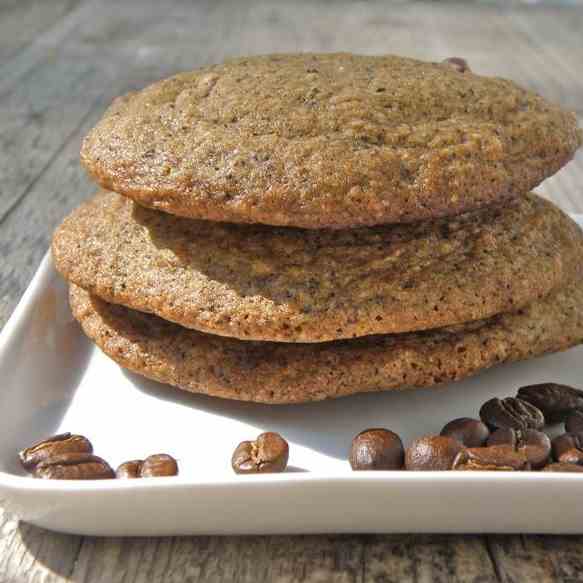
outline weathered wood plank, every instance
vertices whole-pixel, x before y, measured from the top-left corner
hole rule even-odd
[[[488,545],[501,580],[505,583],[511,583],[519,581],[557,581],[573,583],[583,581],[583,536],[488,536]]]
[[[14,56],[49,28],[61,20],[78,5],[79,0],[55,0],[48,2],[44,0],[4,0],[0,5],[0,62],[6,61]]]
[[[82,59],[60,50],[57,46],[49,47],[46,42],[36,53],[31,49],[30,59],[39,58],[25,75],[20,77],[19,81],[0,90],[0,105],[2,129],[0,136],[0,148],[3,154],[0,159],[0,225],[6,215],[26,194],[40,173],[50,164],[55,155],[73,135],[84,117],[88,115],[95,101],[100,95],[109,93],[108,98],[113,98],[112,85],[121,93],[129,83],[120,84],[116,80],[123,79],[129,63],[113,59],[109,65],[105,65],[97,59]],[[144,72],[134,67],[132,73],[143,81]],[[58,44],[62,37],[47,33],[48,37]],[[103,26],[105,36],[109,33],[107,26]],[[17,65],[18,57],[13,64]]]
[[[56,583],[67,580],[73,570],[77,556],[80,551],[83,538],[48,532],[18,521],[0,510],[0,582],[5,583],[18,583],[25,582],[46,583]]]
[[[521,12],[514,10],[507,12],[513,28],[525,46],[536,52],[532,58],[542,63],[548,74],[554,78],[558,86],[565,89],[556,97],[567,106],[583,115],[583,105],[578,97],[583,91],[583,80],[580,75],[581,44],[577,39],[583,27],[583,9],[572,9],[568,13],[544,6],[535,8],[530,14],[528,18],[521,18]],[[553,25],[549,26],[550,21]]]
[[[1,258],[0,297],[0,324],[3,324],[19,299],[20,290],[25,288],[49,246],[51,234],[65,213],[87,196],[94,188],[87,179],[78,162],[78,155],[81,138],[92,126],[100,116],[106,100],[96,100],[90,110],[80,121],[57,152],[53,153],[50,160],[26,188],[21,204],[14,204],[0,221],[0,254]],[[26,223],[26,229],[21,228]]]
[[[463,536],[437,535],[395,535],[369,537],[364,552],[364,572],[363,583],[398,583],[402,582],[421,583],[481,583],[494,582],[498,580],[496,572],[482,537],[473,535]]]
[[[73,6],[72,10],[65,14],[63,18],[56,20],[53,25],[31,37],[30,42],[12,56],[0,62],[0,95],[15,84],[18,80],[23,78],[33,69],[43,62],[49,62],[55,53],[55,49],[69,36],[75,31],[80,21],[87,17],[93,9],[93,4],[87,1]],[[13,22],[12,26],[17,29],[17,25]]]
[[[210,537],[163,539],[86,539],[71,577],[75,580],[99,583],[135,583],[145,581],[152,583],[177,583],[185,581],[203,581],[207,583],[254,583],[276,581],[291,583],[323,582],[354,583],[362,581],[362,537],[332,536],[275,536],[271,537]]]

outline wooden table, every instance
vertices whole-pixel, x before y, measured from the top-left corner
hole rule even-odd
[[[466,57],[475,71],[512,78],[583,115],[583,6],[527,6],[507,1],[500,6],[482,3],[305,1],[286,2],[253,1],[211,2],[164,1],[0,0],[0,325],[6,321],[28,283],[48,246],[51,232],[65,214],[94,190],[77,163],[80,140],[114,96],[178,71],[217,61],[230,55],[276,51],[341,50],[370,53],[394,52],[436,61],[451,55]],[[0,511],[0,581],[171,582],[194,581],[371,582],[441,581],[583,581],[583,538],[539,536],[345,536],[209,537],[153,539],[102,539],[54,534],[20,522]],[[583,154],[539,189],[568,211],[583,212]]]

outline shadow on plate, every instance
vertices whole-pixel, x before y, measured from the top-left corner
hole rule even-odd
[[[565,377],[565,355],[555,355],[544,359],[500,366],[463,381],[434,388],[362,394],[313,403],[290,405],[268,405],[234,401],[190,393],[146,379],[128,371],[123,372],[136,388],[154,398],[175,403],[202,412],[248,424],[257,427],[259,431],[278,431],[289,441],[337,459],[346,459],[352,436],[368,427],[387,427],[398,433],[406,443],[420,435],[419,427],[424,427],[424,433],[438,433],[447,421],[459,416],[477,416],[482,403],[493,396],[511,396],[521,384]],[[545,362],[545,378],[540,377],[541,363]],[[562,376],[557,375],[562,368]]]
[[[0,368],[3,372],[2,387],[0,394],[0,410],[11,413],[4,415],[0,429],[0,470],[24,475],[17,458],[16,452],[40,439],[55,433],[68,409],[87,368],[94,346],[79,331],[79,327],[70,314],[68,308],[64,283],[57,279],[36,298],[25,328],[13,335],[5,347]]]

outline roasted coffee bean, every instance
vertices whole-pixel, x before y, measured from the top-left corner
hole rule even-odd
[[[174,476],[178,474],[178,465],[175,459],[171,456],[167,454],[155,454],[148,457],[144,460],[133,460],[122,463],[116,470],[116,477],[122,479],[133,479],[149,477],[153,477]]]
[[[530,469],[526,455],[523,450],[515,450],[512,446],[504,445],[476,448],[468,448],[461,451],[456,457],[453,464],[453,470],[492,471],[524,471]]]
[[[567,463],[554,463],[549,465],[548,465],[541,470],[544,472],[583,472],[583,466]]]
[[[502,445],[506,445],[518,450],[523,450],[529,463],[533,469],[538,469],[543,467],[547,463],[551,453],[551,442],[548,436],[543,432],[528,428],[525,432],[508,428],[500,428],[492,433],[487,442],[487,447]]]
[[[565,422],[565,430],[568,432],[583,432],[583,409],[577,409],[570,412]]]
[[[140,478],[154,477],[173,476],[178,475],[178,465],[175,459],[171,456],[167,454],[155,454],[147,457],[143,462],[140,469]]]
[[[401,440],[398,435],[391,431],[381,428],[372,428],[361,432],[353,438],[349,459],[352,470],[398,470],[403,468],[404,460],[404,449]]]
[[[64,433],[50,437],[35,444],[19,452],[19,457],[22,464],[25,469],[32,471],[37,464],[47,459],[56,455],[70,453],[92,453],[93,450],[92,445],[88,439],[81,435],[74,435],[70,433]]]
[[[572,448],[563,452],[560,456],[558,460],[561,463],[580,465],[583,465],[583,451],[580,449]]]
[[[480,447],[484,445],[489,436],[490,432],[487,426],[480,420],[464,417],[450,421],[445,425],[441,431],[440,435],[452,437],[466,447]]]
[[[572,463],[583,463],[583,433],[579,432],[580,433],[566,433],[556,437],[552,441],[552,449],[554,458],[559,462]]]
[[[544,383],[522,387],[518,390],[517,397],[530,403],[541,410],[547,423],[552,423],[563,421],[571,411],[579,407],[583,408],[583,391],[570,386],[553,383]]]
[[[33,476],[36,478],[47,479],[70,480],[111,479],[115,477],[113,470],[106,461],[99,457],[89,453],[81,453],[75,452],[71,453],[59,454],[38,463],[33,470]]]
[[[143,460],[132,460],[123,463],[115,470],[116,478],[121,479],[132,479],[141,478],[140,474],[143,463]]]
[[[505,427],[521,430],[525,430],[529,428],[539,430],[544,427],[545,422],[543,413],[535,406],[521,399],[512,397],[508,397],[503,399],[495,398],[491,399],[482,405],[480,412],[480,419],[493,430],[498,428]]]
[[[442,62],[450,66],[460,73],[469,72],[470,68],[466,60],[460,57],[451,57],[443,60]]]
[[[528,461],[533,470],[539,469],[545,466],[549,461],[551,454],[551,440],[544,432],[533,429],[527,429],[526,431],[519,433],[517,447],[524,450]]]
[[[488,447],[500,445],[507,445],[516,448],[518,445],[518,436],[520,433],[520,431],[508,428],[501,428],[492,432],[489,437],[486,443]]]
[[[413,441],[407,449],[405,453],[405,469],[413,471],[443,471],[450,470],[454,459],[463,447],[460,442],[452,437],[444,436],[424,436]]]
[[[238,474],[271,473],[283,472],[286,468],[289,455],[289,446],[285,439],[277,433],[271,432],[260,434],[255,441],[245,441],[240,443],[234,451],[231,462],[233,470]]]

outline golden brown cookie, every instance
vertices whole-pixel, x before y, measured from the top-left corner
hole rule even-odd
[[[396,56],[362,56],[347,54],[294,54],[242,58],[166,79],[115,101],[83,143],[81,158],[86,169],[101,186],[128,196],[142,204],[184,217],[223,221],[321,228],[404,222],[454,215],[527,192],[570,160],[581,141],[574,115],[505,79],[482,77],[445,64],[423,62]]]
[[[193,221],[146,209],[114,193],[101,193],[70,214],[54,236],[53,253],[56,266],[65,278],[107,301],[154,314],[184,326],[211,333],[245,339],[297,342],[312,342],[440,327],[484,318],[520,307],[575,278],[582,265],[583,235],[579,227],[553,204],[533,195],[523,196],[507,207],[486,209],[449,220],[348,230],[304,230]]]
[[[363,392],[426,386],[461,379],[498,363],[514,361],[568,348],[583,341],[583,284],[578,282],[517,312],[494,317],[490,320],[463,327],[397,335],[374,336],[358,339],[315,344],[289,344],[243,341],[206,334],[186,329],[153,316],[104,302],[73,285],[70,291],[70,300],[74,316],[81,324],[85,333],[110,357],[125,368],[152,379],[190,391],[225,398],[277,404],[308,402]]]

